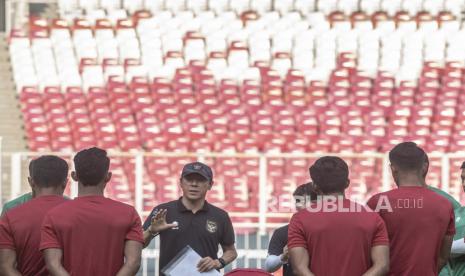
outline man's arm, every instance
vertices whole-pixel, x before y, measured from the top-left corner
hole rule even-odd
[[[369,270],[362,275],[364,276],[381,276],[386,275],[389,271],[389,246],[385,245],[376,245],[378,246],[373,246],[371,250],[371,259],[373,264]]]
[[[307,249],[303,247],[294,247],[289,249],[289,259],[291,260],[291,264],[293,271],[294,274],[298,276],[314,276],[314,274],[310,271],[309,266],[310,259],[309,256]]]
[[[282,265],[287,263],[288,261],[288,251],[287,244],[283,249],[283,253],[278,256],[276,255],[268,255],[266,260],[265,263],[265,269],[266,271],[271,273],[277,271]]]
[[[21,276],[21,274],[16,268],[16,254],[15,250],[11,249],[0,249],[0,275],[11,276]]]
[[[227,245],[222,245],[223,254],[221,258],[224,259],[224,260],[226,264],[227,265],[234,261],[237,257],[237,252],[234,244],[226,246]]]
[[[270,273],[276,272],[283,264],[282,259],[281,261],[281,256],[273,255],[268,255],[265,261],[265,270]]]
[[[47,269],[51,276],[69,276],[69,274],[62,265],[62,259],[63,253],[62,249],[56,248],[49,248],[43,250],[44,257]]]
[[[154,237],[158,235],[157,233],[152,234],[149,229],[148,229],[144,231],[143,234],[144,243],[143,248],[146,248],[150,243]]]
[[[125,262],[124,264],[116,275],[117,276],[132,276],[138,273],[141,261],[142,244],[139,242],[131,240],[127,240],[125,243],[124,254],[125,258]]]
[[[221,263],[218,259],[214,260],[210,257],[205,257],[200,260],[197,266],[199,272],[205,272],[209,271],[213,269],[219,269],[223,268]],[[232,262],[233,261],[237,258],[237,252],[234,244],[226,246],[222,245],[223,254],[221,258],[225,261],[225,266]]]
[[[13,236],[14,231],[13,231],[10,226],[8,213],[1,218],[0,223],[0,275],[15,275],[13,276],[21,275],[16,268],[17,264],[17,260],[16,249]]]
[[[158,210],[154,211],[152,217],[150,218],[151,222],[150,226],[143,232],[144,244],[144,248],[148,246],[153,238],[163,231],[177,226],[178,225],[172,223],[168,224],[166,221],[167,210],[165,209],[161,209],[163,210]]]
[[[279,228],[274,231],[269,243],[268,248],[268,254],[267,258],[265,262],[265,271],[272,273],[276,271],[284,264],[288,262],[288,250],[287,246],[288,236],[288,227],[284,228]]]
[[[443,238],[439,256],[438,261],[438,269],[440,270],[447,264],[450,254],[453,238],[453,236],[452,235],[448,235]]]

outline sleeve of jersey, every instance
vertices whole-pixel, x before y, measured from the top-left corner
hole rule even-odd
[[[0,249],[11,249],[15,250],[14,240],[13,237],[11,228],[9,222],[8,216],[6,214],[0,221]]]
[[[225,222],[224,224],[223,231],[220,243],[222,245],[227,245],[225,246],[233,245],[235,242],[235,237],[234,230],[231,219],[230,218],[228,214],[226,214]]]
[[[372,242],[372,246],[385,245],[389,245],[389,240],[386,226],[383,220],[380,216],[376,214],[376,227],[375,232],[373,236]]]
[[[125,240],[130,240],[137,241],[143,243],[144,243],[143,235],[142,230],[141,220],[139,216],[135,210],[134,209],[132,213],[131,226],[129,230],[126,235]]]
[[[41,239],[40,246],[39,250],[43,250],[51,248],[63,248],[62,244],[60,242],[56,233],[56,230],[51,217],[48,213],[44,219],[41,229]]]
[[[456,231],[455,226],[455,215],[451,205],[449,213],[449,222],[448,227],[446,233],[447,236],[451,235],[455,235]]]
[[[302,247],[307,249],[307,242],[305,232],[305,230],[298,213],[294,214],[291,220],[289,225],[288,236],[288,248],[290,249],[296,247]]]

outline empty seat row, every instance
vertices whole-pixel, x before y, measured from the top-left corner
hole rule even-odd
[[[97,11],[110,13],[114,11],[123,10],[132,13],[138,10],[145,9],[154,12],[162,11],[166,10],[174,12],[190,11],[198,13],[206,10],[210,10],[219,13],[227,11],[232,11],[239,14],[245,11],[251,10],[259,12],[277,11],[283,14],[288,12],[297,11],[305,14],[311,12],[318,11],[327,14],[336,11],[341,11],[347,14],[357,11],[363,11],[370,14],[379,11],[383,11],[393,14],[399,11],[406,11],[412,14],[422,11],[427,11],[435,15],[442,11],[449,11],[460,17],[463,9],[463,3],[459,0],[168,0],[126,0],[122,1],[118,0],[60,0],[58,3],[60,12],[62,16],[70,15],[73,16],[78,16],[84,13],[92,13]]]
[[[80,86],[85,90],[93,86],[103,86],[111,75],[123,76],[128,83],[135,77],[153,78],[158,77],[174,78],[176,70],[195,62],[203,64],[211,71],[216,82],[231,78],[241,81],[245,79],[261,80],[257,68],[269,66],[282,79],[291,71],[296,69],[302,72],[307,83],[314,80],[328,81],[331,71],[337,66],[339,54],[349,52],[357,56],[356,67],[374,78],[378,70],[394,73],[397,83],[404,80],[416,80],[420,74],[423,62],[435,61],[441,63],[452,61],[465,62],[465,54],[461,49],[465,36],[459,21],[453,18],[437,20],[426,14],[419,15],[420,21],[409,19],[408,15],[400,14],[395,21],[388,18],[380,19],[375,28],[359,26],[357,22],[372,24],[371,21],[363,20],[354,22],[348,21],[336,14],[329,21],[323,18],[304,19],[298,14],[289,13],[283,16],[276,13],[270,13],[244,24],[242,20],[234,16],[204,14],[197,17],[162,12],[159,16],[143,13],[135,20],[120,20],[115,27],[107,20],[100,20],[95,26],[84,20],[76,20],[72,28],[63,20],[48,21],[32,19],[29,33],[13,31],[10,38],[10,50],[14,75],[19,92],[23,86],[58,86],[69,87]],[[197,24],[191,23],[193,19],[198,19]]]

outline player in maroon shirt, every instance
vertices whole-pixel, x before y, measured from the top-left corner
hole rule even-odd
[[[319,159],[311,166],[310,173],[316,192],[320,195],[316,202],[312,202],[306,209],[301,210],[291,218],[288,233],[288,245],[291,262],[295,275],[302,276],[379,276],[384,275],[388,272],[389,262],[389,245],[385,224],[379,215],[361,205],[349,200],[344,197],[344,191],[349,185],[349,173],[347,164],[339,157],[326,156]]]
[[[75,170],[72,174],[73,179],[78,182],[78,197],[48,212],[43,223],[40,249],[43,251],[47,267],[51,275],[111,276],[136,275],[140,265],[143,241],[141,221],[136,211],[132,206],[104,197],[104,190],[111,177],[109,170],[110,161],[105,151],[97,148],[91,148],[79,152],[74,158]]]
[[[390,276],[435,276],[448,261],[453,237],[455,233],[454,212],[452,205],[447,199],[428,188],[425,182],[425,178],[428,165],[424,151],[412,142],[404,142],[394,147],[389,153],[390,165],[393,178],[398,188],[393,190],[375,195],[368,201],[368,205],[374,210],[379,212],[386,224],[389,236],[391,253],[390,266]],[[390,208],[380,210],[379,206],[389,206]]]
[[[42,156],[34,160],[34,166],[31,166],[29,181],[31,187],[35,192],[35,198],[5,213],[2,217],[0,223],[0,275],[17,275],[44,276],[48,275],[43,257],[39,250],[41,230],[40,229],[43,219],[48,211],[58,205],[66,201],[63,197],[63,192],[66,186],[68,173],[68,165],[66,161],[56,156]]]

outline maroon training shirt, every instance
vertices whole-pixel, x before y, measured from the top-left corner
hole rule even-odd
[[[41,196],[33,199],[5,213],[1,219],[0,224],[0,249],[11,249],[16,251],[17,263],[17,270],[23,275],[37,276],[48,275],[42,254],[39,249],[41,234],[40,230],[44,217],[49,210],[67,201],[61,196],[52,195],[48,196]]]
[[[133,240],[143,243],[143,237],[140,217],[132,206],[100,196],[82,196],[51,210],[46,216],[42,226],[42,236],[40,249],[59,248],[63,249],[63,264],[65,268],[71,275],[86,276],[96,275],[103,276],[115,276],[124,264],[124,248],[126,240]]]
[[[307,249],[310,259],[310,269],[315,275],[322,276],[359,276],[365,273],[372,265],[371,258],[371,247],[379,245],[388,245],[389,243],[385,225],[379,215],[366,209],[367,208],[347,199],[338,199],[345,210],[326,212],[322,209],[315,212],[314,211],[302,210],[293,216],[290,223],[288,233],[288,248],[303,247]],[[320,203],[313,203],[314,210],[318,209],[315,204],[322,204]]]
[[[375,195],[367,203],[374,211],[377,207],[390,205],[393,211],[389,212],[386,208],[382,207],[379,212],[386,224],[389,236],[390,244],[390,275],[401,276],[429,276],[438,275],[438,258],[443,238],[447,235],[455,235],[455,224],[454,213],[452,205],[448,200],[425,187],[413,186],[411,187],[403,187]]]

